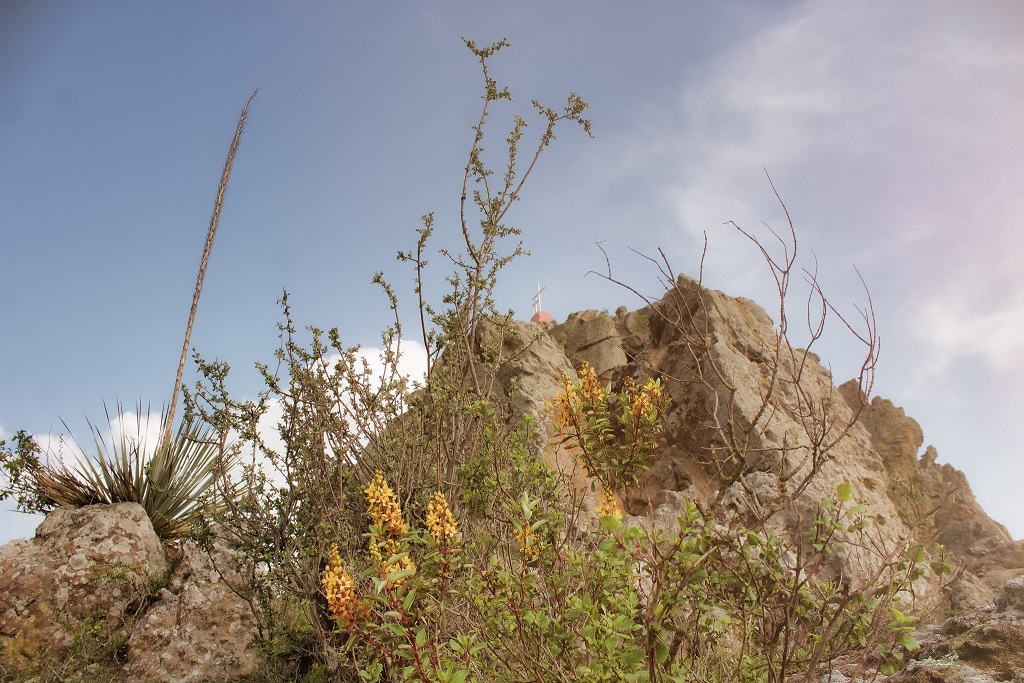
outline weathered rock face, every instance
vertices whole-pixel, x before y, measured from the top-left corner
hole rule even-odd
[[[889,677],[877,671],[880,663],[875,656],[849,656],[833,662],[819,672],[818,683],[994,683],[1002,681],[1024,681],[1024,575],[1006,582],[993,601],[980,609],[960,612],[940,623],[924,625],[912,634],[920,646],[909,658],[902,670]]]
[[[86,625],[106,623],[110,628],[118,628],[143,606],[154,584],[164,581],[168,568],[163,547],[143,509],[133,502],[117,505],[55,510],[41,523],[33,541],[16,540],[0,548],[0,642],[6,663],[14,665],[25,662],[46,651],[57,652],[70,644],[73,633]]]
[[[1024,681],[1024,575],[1007,582],[992,604],[985,608],[955,615],[940,625],[927,627],[914,634],[922,646],[904,671],[888,679],[892,683],[938,683],[966,681],[973,683],[993,683],[997,681]]]
[[[146,611],[128,641],[128,662],[126,667],[130,681],[177,682],[226,681],[252,672],[257,664],[255,641],[257,626],[251,610],[228,585],[241,586],[240,578],[233,569],[233,552],[218,544],[210,554],[191,544],[186,544],[181,550],[167,585],[160,590],[152,607]]]
[[[935,539],[966,563],[967,575],[951,592],[951,607],[955,610],[975,608],[988,603],[1009,579],[1024,572],[1024,544],[1013,541],[1005,527],[988,517],[975,499],[964,474],[948,464],[937,464],[937,450],[929,444],[921,457],[917,456],[925,439],[918,423],[888,400],[875,397],[863,412],[859,424],[870,434],[873,447],[883,458],[887,475],[886,492],[905,524],[915,527],[915,534],[922,539]],[[838,388],[849,401],[854,401],[856,388],[849,383]]]
[[[4,667],[12,669],[39,662],[42,657],[58,657],[84,629],[96,627],[124,644],[117,653],[132,681],[229,681],[254,670],[256,625],[247,604],[230,590],[222,572],[230,574],[231,554],[222,547],[209,554],[188,543],[178,550],[172,562],[142,507],[133,503],[56,510],[46,517],[33,540],[16,540],[0,548],[0,641]]]
[[[816,355],[782,345],[769,317],[756,303],[701,288],[697,282],[683,276],[661,301],[635,312],[620,308],[613,317],[594,311],[581,312],[546,330],[532,326],[516,333],[518,352],[503,373],[521,380],[512,403],[550,425],[550,412],[544,413],[559,393],[561,374],[576,375],[565,367],[588,362],[604,380],[618,384],[628,376],[641,383],[653,375],[664,378],[672,400],[661,447],[650,470],[624,502],[630,514],[670,520],[683,499],[713,500],[738,512],[758,513],[794,495],[794,502],[772,520],[773,529],[793,533],[810,518],[814,505],[843,482],[851,483],[856,501],[868,503],[879,539],[893,548],[904,538],[943,543],[968,565],[966,573],[947,594],[946,609],[966,609],[988,604],[1006,580],[1024,571],[1024,544],[1013,542],[1004,528],[989,518],[976,502],[963,474],[948,465],[936,464],[936,451],[931,447],[919,458],[923,437],[920,426],[889,401],[877,398],[864,406],[856,381],[837,388]],[[865,573],[872,561],[854,550],[840,560],[846,574],[859,565]],[[565,466],[572,458],[550,446],[545,459]],[[743,460],[722,458],[724,440],[733,437],[732,452],[745,454]],[[800,483],[815,457],[821,460],[817,475],[804,487]],[[773,367],[784,381],[772,381]],[[826,427],[815,434],[813,422]],[[848,426],[858,410],[860,420]],[[787,379],[799,377],[799,386]]]
[[[622,339],[614,322],[609,316],[592,310],[570,314],[565,322],[557,326],[555,336],[565,350],[566,355],[576,360],[577,364],[586,361],[602,377],[627,362],[627,357],[623,349]]]

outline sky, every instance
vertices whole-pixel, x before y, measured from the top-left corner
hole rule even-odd
[[[497,305],[527,319],[538,282],[544,285],[543,307],[559,320],[581,309],[639,308],[640,299],[588,271],[604,269],[606,250],[615,275],[654,297],[660,292],[652,268],[632,252],[665,253],[676,271],[696,275],[706,234],[705,284],[777,309],[771,274],[729,220],[764,237],[787,227],[768,174],[792,216],[799,240],[799,267],[818,267],[825,292],[852,318],[865,302],[858,271],[869,286],[882,342],[875,391],[917,419],[942,462],[964,471],[984,509],[1018,538],[1024,537],[1024,460],[1017,430],[1024,407],[1024,5],[1018,2],[829,3],[825,2],[393,2],[77,2],[6,0],[0,14],[0,439],[24,428],[48,444],[69,433],[88,441],[88,421],[107,430],[104,404],[160,408],[171,394],[199,259],[220,174],[241,106],[258,87],[223,210],[191,342],[205,357],[229,362],[234,395],[254,397],[260,382],[253,363],[274,359],[281,292],[287,289],[297,323],[339,328],[345,341],[373,347],[389,321],[386,301],[370,279],[381,270],[394,282],[408,327],[416,315],[408,268],[395,261],[396,250],[412,248],[422,214],[435,212],[435,247],[458,247],[458,198],[483,84],[478,65],[459,38],[513,43],[491,61],[492,76],[511,89],[516,101],[495,110],[484,153],[497,164],[512,114],[524,115],[538,133],[530,99],[558,108],[573,91],[588,101],[594,139],[566,126],[542,156],[510,218],[533,255],[509,265],[497,291]],[[817,349],[840,382],[858,370],[857,347],[835,326]],[[0,542],[30,535],[39,518],[20,514],[0,503]],[[443,291],[444,259],[434,255],[428,296]]]

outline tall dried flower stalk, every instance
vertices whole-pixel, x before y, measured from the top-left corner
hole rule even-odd
[[[163,429],[160,447],[171,442],[173,423],[178,395],[181,390],[182,377],[199,300],[205,274],[219,222],[219,218],[234,161],[240,142],[247,118],[250,104],[258,93],[258,88],[253,93],[241,111],[236,130],[222,173],[201,260],[180,358],[168,413]]]

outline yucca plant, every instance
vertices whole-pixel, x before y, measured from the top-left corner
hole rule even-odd
[[[108,445],[101,432],[90,424],[96,450],[96,458],[82,457],[76,466],[69,468],[65,463],[41,465],[36,458],[11,454],[3,459],[13,484],[0,491],[5,497],[26,489],[36,508],[43,511],[59,506],[79,507],[92,504],[135,502],[143,506],[160,538],[171,539],[186,535],[194,517],[212,497],[218,480],[224,485],[216,493],[230,497],[236,493],[226,476],[236,462],[213,432],[188,416],[179,423],[177,432],[173,433],[175,409],[181,388],[183,372],[201,290],[231,172],[254,93],[242,110],[223,170],[204,246],[169,409],[161,415],[160,434],[152,456],[147,456],[140,406],[138,417],[137,439],[130,438],[122,428],[119,440]],[[117,410],[119,423],[123,425],[125,413],[119,403]],[[18,475],[30,480],[27,486],[18,487]]]
[[[230,453],[222,457],[218,441],[212,431],[189,419],[183,420],[170,441],[161,438],[150,456],[147,447],[141,405],[137,418],[137,439],[123,429],[117,438],[112,433],[108,441],[99,429],[91,425],[96,455],[82,457],[71,468],[65,463],[43,465],[33,474],[38,495],[50,507],[135,502],[145,509],[158,535],[165,539],[174,539],[186,534],[194,517],[205,509],[204,504],[211,501],[218,485],[229,482],[227,475],[237,462]],[[117,421],[124,426],[126,414],[118,404]],[[218,493],[231,495],[234,487],[227,483]],[[167,416],[165,412],[161,417],[161,426],[166,425]],[[108,412],[108,422],[113,423]]]

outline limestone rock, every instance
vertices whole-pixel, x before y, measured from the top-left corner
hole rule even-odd
[[[5,664],[13,665],[23,664],[44,653],[57,654],[69,645],[75,631],[89,625],[105,624],[113,631],[122,630],[136,611],[142,608],[154,585],[164,581],[168,568],[163,547],[142,507],[132,502],[72,509],[59,509],[49,514],[38,528],[34,539],[13,541],[0,548],[0,636]]]
[[[247,604],[231,590],[224,578],[239,581],[231,568],[233,555],[220,545],[209,555],[189,542],[179,548],[172,568],[167,561],[167,552],[142,507],[133,503],[53,510],[42,523],[34,539],[13,541],[0,548],[0,641],[3,670],[13,671],[62,655],[80,633],[99,627],[100,637],[121,643],[116,654],[131,681],[231,681],[255,669],[256,624]]]
[[[569,314],[565,322],[555,327],[552,333],[561,343],[565,353],[575,368],[585,361],[594,369],[598,376],[607,379],[610,371],[626,363],[627,359],[616,323],[606,314],[592,310]]]
[[[498,371],[497,382],[508,391],[513,420],[528,415],[540,425],[550,424],[552,402],[561,389],[563,373],[575,380],[576,374],[566,357],[562,348],[545,330],[545,325],[512,320],[499,325],[488,322],[480,327],[478,345],[499,351],[503,360]]]
[[[889,683],[950,683],[968,681],[972,683],[993,683],[997,681],[1024,681],[1024,575],[1007,582],[995,601],[988,607],[955,615],[938,626],[925,627],[914,634],[922,646],[904,671],[889,678]]]
[[[939,541],[967,566],[963,580],[947,591],[947,608],[978,607],[990,601],[1005,580],[1024,570],[1024,544],[1014,543],[1003,527],[989,518],[977,504],[963,474],[948,465],[938,464],[934,447],[918,455],[924,439],[920,426],[889,400],[862,401],[856,382],[836,387],[830,372],[815,354],[783,344],[768,314],[757,303],[703,288],[697,281],[682,275],[661,300],[632,313],[621,306],[613,317],[594,311],[571,314],[565,322],[545,330],[558,345],[553,347],[542,328],[514,334],[505,347],[524,349],[502,371],[503,377],[519,382],[512,400],[517,413],[529,412],[545,422],[543,409],[559,392],[561,374],[586,359],[604,380],[619,386],[626,377],[642,383],[651,376],[663,377],[672,400],[660,445],[653,462],[636,488],[625,493],[623,504],[635,521],[650,515],[669,521],[683,500],[712,501],[739,514],[758,514],[795,495],[783,514],[772,518],[772,530],[796,539],[820,499],[832,496],[840,483],[851,483],[856,501],[868,504],[879,540],[892,549],[906,537],[922,543]],[[850,578],[868,574],[872,561],[869,553],[853,550],[835,560],[834,570]],[[722,459],[722,438],[729,431],[741,435],[742,461]],[[571,465],[572,456],[548,443],[544,459],[565,469]],[[826,433],[818,435],[807,432],[809,405],[825,416]],[[799,484],[811,458],[820,458],[820,473],[805,486]],[[918,595],[929,595],[938,584],[915,585]],[[799,377],[799,382],[772,381],[772,367],[783,377]],[[818,436],[828,448],[815,447]]]
[[[1008,579],[1024,570],[1024,545],[1013,541],[1005,527],[988,517],[976,500],[964,474],[947,464],[937,464],[938,452],[931,444],[918,459],[924,438],[919,424],[888,400],[876,397],[861,413],[860,424],[870,435],[873,447],[883,459],[888,482],[886,492],[905,524],[914,528],[919,539],[940,542],[966,564],[967,571],[962,580],[950,587],[949,598],[953,609],[977,608],[989,602]],[[851,407],[860,399],[852,382],[838,388]]]
[[[257,628],[254,617],[248,606],[229,586],[242,583],[234,568],[235,554],[218,543],[210,554],[190,543],[183,546],[167,586],[161,590],[156,603],[146,612],[128,642],[128,663],[126,667],[130,681],[177,682],[228,681],[253,672],[258,661],[255,643]]]

